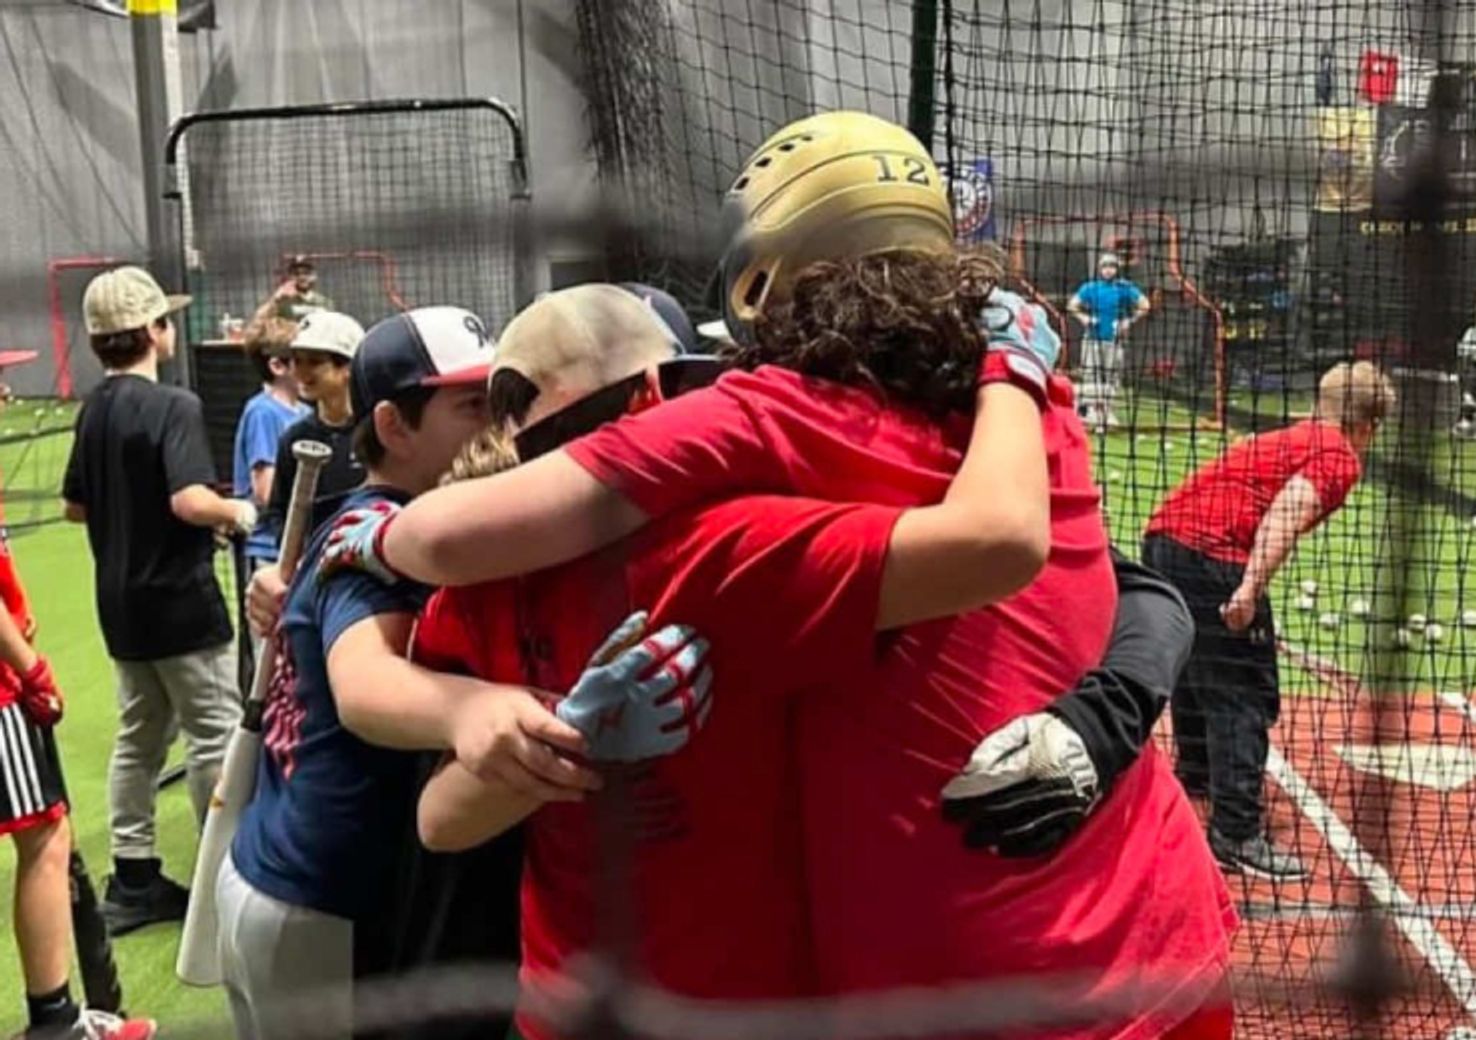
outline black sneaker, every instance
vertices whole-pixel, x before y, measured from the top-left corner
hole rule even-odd
[[[1272,880],[1290,880],[1307,877],[1309,872],[1300,858],[1273,845],[1265,835],[1261,834],[1239,841],[1226,838],[1212,829],[1208,837],[1211,849],[1222,868]]]
[[[145,885],[138,887],[123,885],[115,874],[108,877],[100,910],[112,935],[120,936],[153,923],[184,920],[190,895],[188,889],[159,873]]]

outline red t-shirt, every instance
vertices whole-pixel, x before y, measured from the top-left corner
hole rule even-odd
[[[1162,535],[1215,559],[1243,565],[1248,559],[1260,524],[1280,491],[1293,476],[1301,476],[1311,483],[1319,495],[1320,511],[1313,525],[1339,509],[1363,471],[1359,457],[1337,425],[1308,419],[1285,428],[1240,440],[1214,461],[1196,471],[1163,501],[1150,519],[1145,533]]]
[[[941,820],[938,794],[985,733],[1019,715],[1043,708],[1102,658],[1115,612],[1115,585],[1084,432],[1059,384],[1044,424],[1052,493],[1052,548],[1046,567],[1033,585],[1001,604],[963,616],[910,627],[879,639],[880,656],[863,683],[832,683],[799,702],[796,752],[803,791],[805,845],[813,937],[822,987],[828,993],[936,984],[957,980],[1089,973],[1098,992],[1148,980],[1183,986],[1181,1009],[1208,995],[1227,965],[1235,912],[1197,820],[1157,747],[1150,746],[1064,850],[1042,860],[1014,861],[963,848],[958,829]],[[755,487],[829,498],[917,505],[939,501],[960,462],[968,431],[962,422],[941,427],[861,392],[767,368],[726,375],[714,386],[613,424],[567,447],[572,458],[654,516],[691,501]],[[1051,1032],[1052,1038],[1155,1037],[1182,1017],[1149,1009],[1127,1021]]]
[[[727,999],[796,997],[814,992],[815,977],[803,892],[798,785],[790,750],[790,701],[822,682],[848,682],[848,661],[859,675],[869,661],[882,570],[896,509],[753,496],[670,516],[603,553],[520,580],[439,591],[428,605],[415,636],[415,657],[431,667],[567,691],[607,632],[637,606],[651,608],[654,626],[676,621],[692,625],[710,640],[715,696],[708,726],[680,753],[642,765],[627,794],[633,829],[629,880],[614,903],[601,898],[602,851],[589,805],[549,804],[530,818],[523,895],[523,981],[550,987],[570,959],[593,944],[602,915],[613,910],[630,929],[639,969],[651,981],[687,997]],[[529,1040],[547,1040],[551,1031],[525,1013],[518,1024]]]

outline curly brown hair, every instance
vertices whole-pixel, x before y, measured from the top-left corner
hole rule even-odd
[[[754,325],[751,340],[727,351],[736,367],[751,369],[768,364],[838,383],[871,388],[896,401],[916,407],[935,418],[972,409],[985,335],[979,322],[990,293],[1004,279],[1003,253],[992,246],[953,253],[929,253],[897,250],[811,264],[796,276],[784,298],[767,306]]]

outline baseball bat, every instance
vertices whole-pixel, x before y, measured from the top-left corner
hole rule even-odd
[[[207,812],[197,854],[191,892],[176,964],[176,974],[181,981],[196,986],[219,985],[222,979],[218,942],[218,918],[215,893],[217,875],[231,844],[241,812],[253,794],[260,752],[263,715],[267,693],[278,655],[277,635],[264,641],[240,724],[230,740]],[[283,580],[290,582],[308,532],[318,477],[332,450],[315,441],[299,441],[292,447],[298,468],[292,486],[278,561]]]
[[[69,855],[69,885],[74,943],[87,1006],[113,1014],[122,1014],[123,991],[112,948],[110,932],[101,911],[96,891],[73,833],[72,838],[73,846]],[[52,751],[63,796],[70,809],[71,801],[61,760],[53,744]]]
[[[101,913],[95,889],[80,852],[74,847],[69,858],[69,871],[73,930],[77,959],[87,1006],[113,1014],[122,1014],[123,995],[108,928]]]

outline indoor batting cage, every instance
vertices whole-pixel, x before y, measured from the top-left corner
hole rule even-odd
[[[159,280],[194,298],[178,322],[182,381],[201,398],[216,469],[229,474],[242,404],[264,385],[242,342],[253,321],[337,309],[364,326],[427,305],[456,305],[479,315],[523,385],[487,385],[498,426],[440,480],[488,489],[519,464],[527,516],[546,506],[538,479],[573,458],[626,513],[520,529],[517,550],[479,545],[498,563],[442,590],[493,606],[418,615],[414,663],[441,668],[562,694],[611,659],[549,636],[588,635],[672,513],[799,497],[816,510],[891,509],[860,626],[796,664],[828,613],[789,619],[810,575],[797,563],[746,603],[745,619],[771,638],[713,655],[712,706],[673,755],[601,767],[601,788],[563,799],[522,789],[504,838],[433,853],[425,816],[398,804],[394,886],[362,927],[378,947],[352,970],[354,1035],[590,1040],[953,1040],[1476,1039],[1476,253],[1476,0],[534,0],[313,4],[260,0],[284,24],[351,9],[376,31],[332,37],[366,90],[334,100],[330,84],[232,92],[253,70],[218,60],[160,153],[171,233]],[[1051,537],[1033,548],[1060,606],[1026,582],[961,617],[992,619],[950,643],[959,616],[880,624],[901,515],[949,500],[912,465],[855,464],[912,436],[960,472],[981,418],[911,404],[864,363],[816,371],[758,359],[803,304],[763,281],[735,289],[765,212],[745,192],[781,168],[820,178],[860,166],[870,188],[935,187],[942,256],[974,260],[1060,343],[1040,382]],[[83,286],[158,244],[64,241],[24,281],[47,310],[43,342],[0,345],[49,348],[46,388],[0,410],[6,520],[59,559],[81,553],[56,500],[82,396],[104,378],[81,324]],[[540,390],[513,318],[595,272],[659,315],[661,349],[695,355],[629,374],[525,438]],[[1147,644],[1182,662],[1170,689],[1081,668],[1099,700],[1066,702],[1070,685],[1014,692],[1067,659],[1076,630],[1098,622],[1107,660],[1135,563],[1153,570],[1182,627]],[[1024,820],[1045,773],[1049,842],[1021,849],[961,827],[948,793],[999,733],[1019,738],[1000,758],[1006,816]],[[762,568],[709,566],[736,538],[694,535],[669,553],[670,585],[700,580],[717,604]],[[486,522],[475,491],[435,486],[420,492],[455,504],[404,557],[446,578],[450,529]],[[891,304],[912,246],[843,257],[885,271],[865,287],[882,325],[926,338],[934,326]],[[709,776],[691,754],[741,702],[780,721]],[[217,987],[170,1005],[169,1036],[228,1036],[240,1001]],[[386,521],[334,561],[400,586]],[[329,991],[286,1004],[284,1035],[330,1038]],[[176,946],[146,937],[118,947],[124,971],[167,973]],[[717,804],[742,826],[690,857],[698,806]],[[215,563],[241,635],[247,565],[223,548]],[[278,741],[307,760],[307,709],[277,702]],[[418,767],[417,798],[465,749],[445,739]],[[825,153],[827,126],[883,133],[888,144]],[[837,421],[827,407],[850,392],[876,406],[870,422]],[[856,345],[828,326],[808,342],[821,366]],[[590,555],[558,559],[541,539],[587,543],[588,527],[610,536]],[[666,413],[686,423],[646,456],[632,448]],[[758,833],[790,856],[773,900]],[[505,739],[563,764],[589,764],[521,731]],[[771,566],[795,541],[776,524],[757,554]],[[816,594],[827,610],[853,589],[848,571]],[[517,46],[480,53],[491,27],[517,33]],[[583,344],[605,362],[604,327],[586,321]],[[297,681],[298,661],[263,674],[280,691]],[[791,123],[828,112],[850,116],[779,135]],[[598,718],[601,733],[636,709],[624,701]],[[725,453],[740,441],[766,464],[738,465]],[[511,577],[504,557],[525,552],[535,573]],[[479,75],[517,50],[517,75]],[[1192,899],[1202,933],[1175,929]],[[173,978],[137,990],[168,1004]],[[415,63],[375,65],[404,46]]]

